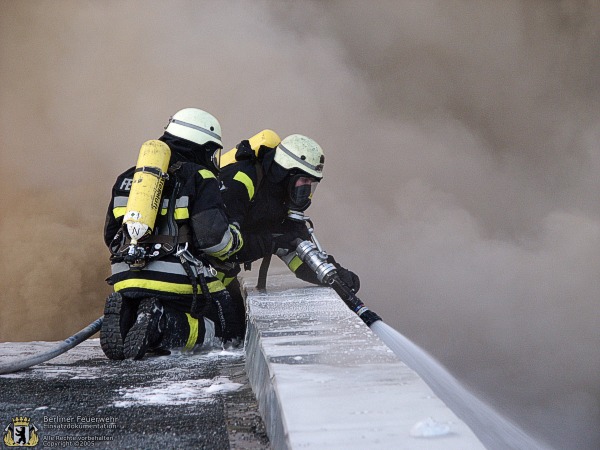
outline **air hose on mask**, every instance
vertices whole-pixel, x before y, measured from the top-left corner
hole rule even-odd
[[[328,255],[321,247],[315,235],[311,220],[306,218],[311,239],[310,241],[298,239],[293,243],[297,246],[296,251],[298,256],[310,269],[314,271],[319,281],[332,287],[348,307],[361,318],[366,325],[370,327],[373,323],[383,320],[376,313],[367,308],[354,292],[340,277],[335,266],[327,261]]]
[[[100,317],[82,330],[46,351],[30,357],[16,361],[0,364],[0,375],[16,372],[44,362],[54,358],[64,353],[78,345],[99,331],[102,325],[103,317]]]

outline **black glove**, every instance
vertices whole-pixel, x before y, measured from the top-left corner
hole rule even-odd
[[[123,230],[121,227],[119,230],[113,238],[109,245],[109,250],[111,254],[112,255],[116,255],[118,251],[123,244],[124,240],[123,235]]]
[[[333,256],[329,255],[327,261],[335,266],[338,275],[343,283],[346,284],[355,294],[360,288],[360,280],[358,276],[353,272],[344,268],[338,263],[335,260]]]
[[[308,230],[304,221],[299,221],[291,220],[286,218],[276,229],[272,234],[273,242],[273,253],[282,256],[296,250],[297,245],[296,242],[298,239],[303,240],[308,240],[310,237]]]
[[[272,234],[272,243],[273,253],[282,256],[287,254],[292,251],[295,251],[297,246],[296,241],[301,236],[295,231],[288,231],[281,233],[276,233]]]
[[[253,150],[250,145],[249,140],[242,140],[236,147],[236,153],[235,155],[236,161],[248,160],[252,160],[256,157]]]
[[[310,240],[310,235],[305,221],[300,221],[287,218],[281,223],[280,231],[284,233],[295,233],[297,238],[304,240]]]

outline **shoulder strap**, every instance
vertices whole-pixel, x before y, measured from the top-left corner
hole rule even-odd
[[[270,253],[263,257],[259,270],[259,273],[256,288],[260,290],[266,289],[266,283],[267,275],[271,260],[272,254]]]
[[[256,187],[255,191],[257,192],[261,185],[262,180],[264,176],[264,170],[262,166],[262,160],[261,160],[256,159],[255,162],[256,175],[257,177]]]
[[[169,175],[173,175],[183,166],[184,162],[182,161],[178,161],[170,166],[168,169],[168,173]]]

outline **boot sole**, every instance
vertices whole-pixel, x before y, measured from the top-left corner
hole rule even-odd
[[[148,349],[150,329],[153,315],[153,309],[155,306],[155,300],[151,299],[146,299],[141,301],[139,306],[137,319],[126,335],[123,347],[123,353],[125,358],[133,358],[134,360],[138,360],[142,359]]]
[[[125,359],[123,338],[122,337],[120,327],[120,321],[122,306],[122,299],[121,295],[117,293],[113,293],[107,298],[104,311],[104,317],[100,332],[100,342],[102,350],[107,357],[112,360],[121,360]]]

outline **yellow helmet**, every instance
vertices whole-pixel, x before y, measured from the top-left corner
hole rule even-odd
[[[212,115],[205,111],[195,108],[186,108],[177,112],[169,119],[169,123],[164,130],[172,135],[198,144],[203,145],[209,142],[213,142],[222,148],[221,131],[221,127],[217,119]]]
[[[274,158],[275,163],[287,170],[298,169],[306,173],[319,179],[323,178],[324,156],[323,151],[319,144],[312,139],[299,134],[294,134],[283,139],[277,147]]]

